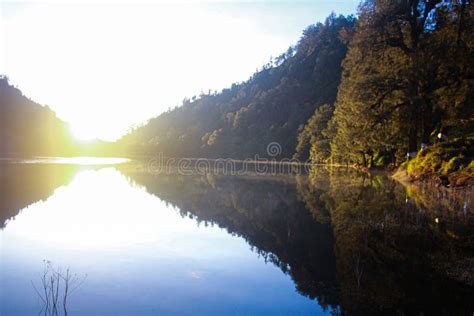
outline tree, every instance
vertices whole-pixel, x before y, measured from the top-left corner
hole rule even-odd
[[[294,158],[305,161],[310,158],[312,162],[322,163],[326,162],[330,155],[330,139],[327,131],[328,123],[332,116],[334,109],[331,105],[326,104],[317,108],[313,116],[309,119],[307,124],[303,126],[302,131],[298,136],[298,142]]]
[[[446,94],[442,91],[456,86],[455,97],[464,100],[471,93],[470,84],[462,88],[458,85],[449,82],[456,81],[447,69],[462,68],[469,62],[464,58],[456,58],[459,53],[447,39],[446,32],[453,36],[453,25],[470,27],[466,17],[471,10],[466,2],[431,0],[424,1],[418,0],[395,1],[381,0],[368,0],[361,5],[357,31],[351,41],[348,53],[343,65],[343,77],[339,89],[334,118],[329,124],[337,131],[331,143],[332,157],[337,160],[357,163],[369,167],[374,154],[378,152],[389,152],[400,161],[406,152],[417,151],[421,142],[428,142],[429,136],[442,119],[443,106],[440,102],[440,95]],[[458,35],[462,45],[472,52],[472,47],[467,42],[467,30]],[[447,57],[455,61],[453,67]],[[444,111],[451,106],[445,104]],[[459,13],[463,5],[463,14]],[[441,55],[440,51],[448,55]]]

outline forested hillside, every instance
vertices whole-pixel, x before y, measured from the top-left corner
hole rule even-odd
[[[57,117],[55,113],[47,106],[43,106],[34,102],[22,95],[21,91],[9,84],[8,79],[2,76],[0,80],[0,154],[4,155],[56,155],[63,152],[71,146],[71,139],[68,125],[63,121]]]
[[[367,167],[397,165],[406,159],[407,153],[416,154],[419,149],[440,142],[463,140],[462,152],[451,152],[447,156],[460,158],[463,165],[472,161],[471,140],[473,133],[474,55],[474,15],[471,0],[408,0],[404,1],[366,0],[359,5],[358,18],[331,15],[325,22],[308,27],[296,45],[266,65],[246,82],[235,84],[219,93],[210,93],[184,100],[182,105],[155,118],[122,138],[121,143],[129,146],[129,152],[136,154],[151,154],[159,152],[171,157],[219,157],[244,158],[267,157],[266,146],[271,142],[278,142],[282,147],[280,158],[291,157],[321,163],[348,163]]]
[[[351,38],[348,53],[343,63],[343,73],[336,103],[320,108],[308,122],[300,136],[299,153],[309,149],[302,144],[309,143],[311,160],[318,162],[345,162],[370,167],[402,163],[408,153],[415,153],[420,149],[438,142],[454,142],[444,159],[459,158],[461,163],[467,166],[472,159],[473,152],[471,143],[474,133],[473,122],[474,72],[474,13],[471,1],[414,0],[410,1],[369,0],[362,3],[359,9],[359,17],[356,31]],[[433,170],[441,167],[440,161],[431,161]]]
[[[240,158],[267,157],[266,147],[269,142],[278,142],[282,147],[281,157],[291,157],[295,150],[300,125],[304,124],[319,106],[327,103],[331,104],[335,101],[341,74],[341,63],[347,51],[347,38],[353,31],[356,18],[332,15],[324,22],[308,27],[297,44],[286,52],[274,59],[257,72],[246,82],[235,84],[219,93],[207,94],[185,100],[181,106],[150,120],[146,125],[136,129],[122,139],[120,143],[133,146],[133,153],[150,154],[162,151],[166,156],[179,157],[225,157]]]

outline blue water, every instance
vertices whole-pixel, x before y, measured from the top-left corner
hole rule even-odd
[[[40,276],[44,268],[44,260],[48,260],[57,269],[70,269],[82,282],[69,298],[68,311],[70,315],[256,315],[266,314],[300,315],[325,313],[316,300],[312,300],[298,293],[291,278],[275,265],[267,262],[242,238],[231,234],[215,225],[200,224],[194,219],[180,216],[179,210],[131,182],[113,167],[97,170],[79,170],[69,184],[58,187],[51,196],[29,205],[8,221],[0,232],[0,315],[35,315],[41,310],[42,304],[33,286],[40,288]]]

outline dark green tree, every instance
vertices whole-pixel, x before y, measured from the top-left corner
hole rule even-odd
[[[328,124],[333,114],[334,108],[330,105],[326,104],[317,108],[314,114],[303,127],[302,130],[298,136],[298,142],[294,158],[304,161],[311,158],[311,161],[319,163],[326,163],[330,156],[330,138],[327,130]]]
[[[370,0],[362,3],[356,34],[352,38],[347,56],[344,62],[343,78],[339,90],[335,113],[330,125],[336,133],[331,143],[332,157],[338,161],[345,161],[370,166],[374,154],[381,152],[388,152],[400,162],[406,152],[416,152],[422,142],[427,143],[435,127],[443,124],[443,118],[451,112],[467,113],[459,109],[468,106],[468,97],[472,92],[470,77],[471,61],[466,59],[472,51],[471,39],[472,27],[468,19],[472,17],[471,5],[465,1],[402,1]],[[455,97],[450,98],[448,91]],[[449,104],[448,98],[453,104]]]

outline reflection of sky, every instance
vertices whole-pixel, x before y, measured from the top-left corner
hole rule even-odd
[[[88,274],[87,280],[71,299],[70,310],[74,315],[113,314],[208,314],[313,313],[321,310],[317,304],[298,294],[291,279],[277,268],[256,255],[242,238],[231,236],[218,227],[198,226],[194,220],[181,217],[178,212],[141,188],[133,187],[113,168],[96,171],[83,171],[66,187],[59,188],[47,201],[32,204],[11,220],[0,234],[1,253],[0,314],[31,314],[38,311],[40,305],[29,281],[38,279],[43,267],[42,259],[51,260],[56,266],[69,267],[80,275]]]

